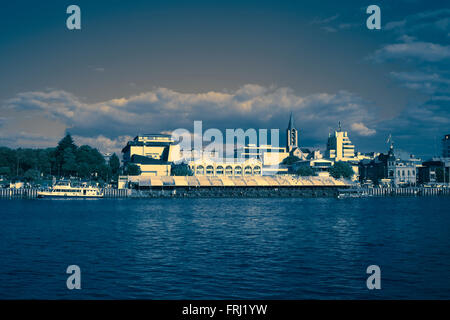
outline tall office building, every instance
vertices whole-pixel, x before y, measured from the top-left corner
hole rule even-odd
[[[353,160],[355,157],[355,147],[350,140],[346,131],[342,131],[340,123],[339,122],[339,127],[337,131],[336,130],[332,136],[330,133],[327,143],[326,157],[333,160],[338,161],[344,161]]]

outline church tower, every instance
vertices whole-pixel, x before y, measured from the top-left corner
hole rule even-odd
[[[286,133],[287,137],[286,150],[288,152],[290,152],[295,149],[298,148],[298,134],[297,130],[294,125],[294,120],[292,112],[291,111],[288,127]]]

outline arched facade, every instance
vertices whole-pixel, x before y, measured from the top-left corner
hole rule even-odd
[[[256,159],[248,159],[244,161],[240,162],[215,162],[211,160],[207,159],[198,159],[189,163],[190,168],[191,168],[195,175],[218,176],[232,176],[236,177],[243,176],[258,176],[262,175],[262,164],[260,160]]]

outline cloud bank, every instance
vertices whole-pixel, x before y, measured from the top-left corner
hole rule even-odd
[[[136,95],[92,103],[87,103],[69,92],[58,90],[23,92],[5,102],[4,108],[14,112],[34,111],[65,125],[67,129],[82,142],[100,146],[105,150],[117,149],[119,143],[124,145],[127,139],[136,134],[169,131],[184,127],[191,131],[194,120],[202,120],[204,129],[215,128],[222,130],[229,128],[286,128],[290,111],[295,113],[297,125],[302,131],[302,137],[306,136],[315,141],[324,141],[329,131],[337,126],[337,122],[341,121],[350,128],[354,129],[354,134],[365,136],[374,134],[375,130],[368,128],[375,118],[371,111],[372,104],[358,96],[346,91],[340,91],[334,94],[322,93],[304,96],[297,95],[288,88],[265,87],[253,84],[247,84],[233,91],[213,91],[201,93],[183,93],[165,88],[159,88]]]

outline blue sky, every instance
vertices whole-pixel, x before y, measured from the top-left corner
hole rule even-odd
[[[22,1],[2,3],[0,20],[0,145],[31,147],[53,146],[67,130],[71,132],[79,144],[88,143],[107,151],[118,151],[130,136],[146,132],[166,132],[179,128],[192,130],[193,120],[203,120],[203,128],[285,128],[292,110],[300,132],[300,145],[324,148],[328,134],[341,121],[359,151],[385,151],[387,135],[392,134],[398,148],[425,158],[440,152],[439,140],[450,131],[450,7],[446,1],[339,1],[279,1],[229,1]],[[81,7],[82,30],[70,31],[66,28],[66,9],[72,3]],[[365,10],[372,3],[381,7],[382,30],[367,30]]]

